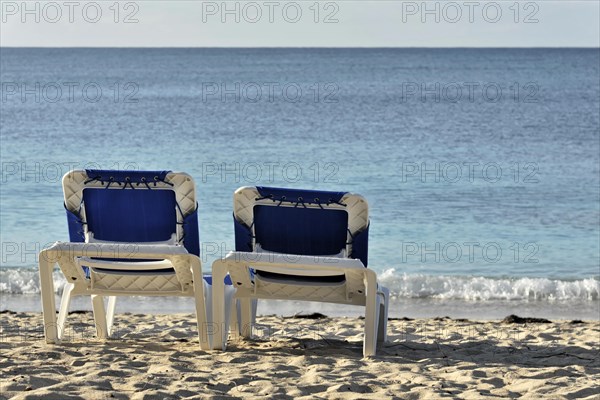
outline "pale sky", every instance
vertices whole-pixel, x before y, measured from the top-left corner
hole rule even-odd
[[[129,1],[102,0],[98,1],[1,1],[0,6],[0,45],[10,47],[314,47],[600,47],[600,0],[480,1],[449,1],[353,0],[323,1],[309,0],[283,1],[278,0],[240,1],[163,1],[159,0]]]

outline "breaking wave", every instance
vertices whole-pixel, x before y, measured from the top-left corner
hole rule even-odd
[[[393,269],[389,269],[379,274],[379,282],[389,288],[392,295],[397,298],[425,298],[463,300],[484,300],[577,301],[597,301],[600,297],[600,280],[594,277],[576,280],[566,280],[532,277],[498,278],[475,276],[430,275],[398,273]],[[0,294],[38,294],[40,289],[38,272],[36,268],[1,268],[0,273]],[[64,276],[58,271],[54,271],[54,282],[56,291],[60,293],[65,282]]]

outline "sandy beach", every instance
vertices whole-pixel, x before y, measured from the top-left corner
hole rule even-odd
[[[600,321],[559,321],[545,322],[452,320],[448,318],[426,319],[396,319],[389,322],[388,342],[379,349],[377,357],[362,359],[362,320],[355,318],[304,318],[267,316],[259,317],[253,340],[234,339],[226,352],[203,352],[196,345],[196,325],[191,314],[160,315],[122,314],[117,316],[114,338],[104,342],[95,338],[91,312],[72,313],[64,342],[60,345],[47,345],[43,340],[41,313],[2,312],[0,397],[20,399],[47,398],[123,399],[184,398],[353,398],[506,398],[600,398],[598,383],[600,379]]]

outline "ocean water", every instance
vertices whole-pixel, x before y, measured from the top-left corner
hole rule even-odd
[[[0,280],[1,308],[40,311],[36,253],[51,242],[68,240],[60,177],[73,168],[166,169],[189,172],[196,179],[204,270],[209,271],[211,262],[233,248],[232,192],[241,185],[266,185],[355,191],[369,200],[371,221],[369,264],[393,293],[391,315],[500,317],[513,312],[560,318],[600,318],[600,51],[596,49],[25,49],[1,48],[0,152],[1,158],[0,211],[1,257]],[[188,300],[166,299],[161,302],[142,300],[120,303],[119,310],[155,312],[192,310]],[[355,312],[326,306],[270,303],[258,310],[265,313],[322,308],[333,315]],[[83,299],[73,307],[89,308],[89,300]],[[63,281],[56,273],[58,295]]]

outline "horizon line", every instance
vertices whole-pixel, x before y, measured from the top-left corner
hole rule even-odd
[[[596,49],[600,50],[600,46],[0,46],[0,49]]]

